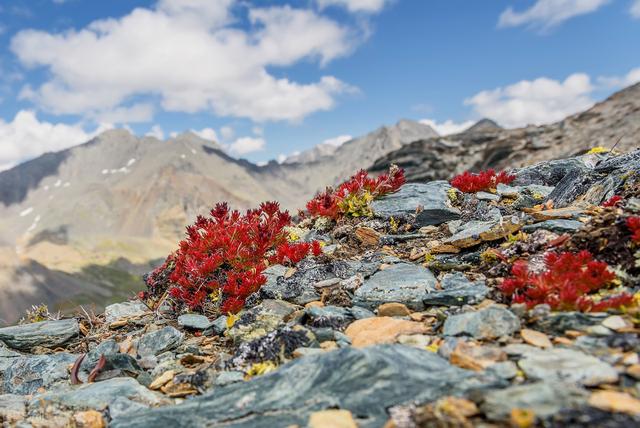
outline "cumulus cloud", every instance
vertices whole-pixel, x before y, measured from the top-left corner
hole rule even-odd
[[[381,11],[384,7],[384,6],[390,2],[389,0],[318,0],[318,4],[320,8],[325,8],[331,6],[338,6],[346,8],[348,11],[353,12],[376,13]]]
[[[633,18],[640,19],[640,0],[634,0],[630,9],[630,13]]]
[[[232,153],[238,155],[244,155],[246,154],[264,150],[266,145],[266,141],[262,138],[242,137],[237,139],[229,145],[228,150]]]
[[[606,87],[616,89],[632,85],[636,83],[640,82],[640,67],[633,69],[623,76],[602,76],[597,79],[600,84]]]
[[[322,144],[337,147],[341,146],[343,144],[348,141],[352,140],[354,138],[350,135],[339,135],[339,136],[331,138],[324,140]]]
[[[110,125],[102,125],[97,127],[91,132],[87,132],[79,125],[54,124],[39,120],[34,112],[29,110],[22,110],[17,113],[11,122],[6,122],[0,119],[0,170],[7,169],[23,160],[35,157],[47,152],[60,150],[88,141],[99,133],[111,127]]]
[[[610,0],[538,0],[531,7],[521,12],[515,11],[510,7],[503,11],[499,18],[498,27],[512,27],[524,25],[544,31],[553,28],[574,17],[594,12],[603,6],[610,2]]]
[[[232,127],[228,126],[222,126],[224,127],[220,128],[220,133],[223,139],[226,140],[232,140],[235,135],[235,131]]]
[[[424,119],[419,121],[421,123],[429,126],[435,130],[439,135],[444,136],[459,133],[467,129],[476,122],[470,121],[465,121],[458,123],[451,120],[446,120],[443,122],[438,123],[438,122],[432,119]]]
[[[161,127],[162,126],[155,124],[157,125],[152,126],[150,130],[145,134],[147,136],[154,137],[160,140],[164,140],[164,132]]]
[[[54,33],[38,30],[22,30],[11,39],[11,49],[23,66],[32,69],[45,69],[49,77],[37,88],[24,88],[21,95],[49,113],[83,115],[94,119],[126,107],[128,100],[158,100],[163,110],[190,113],[206,111],[221,116],[245,117],[257,121],[280,120],[297,121],[314,112],[333,108],[338,95],[353,88],[331,75],[320,76],[317,81],[301,83],[271,74],[269,67],[287,67],[304,60],[316,61],[321,65],[351,53],[362,37],[357,31],[309,9],[299,9],[288,6],[257,7],[234,0],[161,0],[150,8],[136,8],[124,17],[97,20],[81,29]],[[245,14],[232,15],[236,10],[247,8],[247,28],[235,25]],[[152,119],[139,111],[138,119]]]
[[[191,131],[193,132],[200,137],[206,140],[218,142],[218,137],[216,131],[212,128],[204,128],[204,129],[197,131],[199,130],[195,130]]]
[[[531,81],[525,80],[507,86],[480,92],[465,101],[465,105],[470,105],[479,116],[493,119],[504,127],[517,127],[529,124],[541,124],[553,122],[575,113],[590,108],[594,103],[591,94],[594,88],[588,75],[581,73],[576,73],[569,76],[563,82],[543,77]]]

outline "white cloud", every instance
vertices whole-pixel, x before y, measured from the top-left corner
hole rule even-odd
[[[321,9],[331,6],[338,6],[346,8],[348,11],[353,12],[376,13],[381,11],[390,1],[388,0],[317,0],[318,4]]]
[[[74,114],[94,118],[124,107],[128,100],[158,99],[163,110],[193,113],[205,111],[222,116],[246,117],[256,121],[279,120],[297,121],[314,112],[333,108],[337,95],[349,91],[350,87],[333,76],[325,75],[314,82],[301,83],[269,74],[268,67],[287,67],[304,60],[317,60],[321,65],[349,54],[362,38],[360,32],[309,9],[297,9],[286,6],[257,8],[249,3],[232,0],[160,0],[153,8],[137,8],[124,17],[98,20],[81,29],[55,33],[36,30],[23,30],[12,38],[11,49],[23,66],[34,69],[46,69],[50,77],[37,88],[25,88],[22,95],[46,111],[56,114]],[[248,27],[235,25],[245,14],[231,15],[242,8],[247,8]]]
[[[130,106],[117,107],[112,110],[95,114],[89,114],[90,117],[99,123],[111,123],[115,124],[134,123],[140,123],[149,122],[153,119],[154,111],[153,105],[149,103],[140,103]]]
[[[229,151],[237,155],[243,155],[254,152],[264,150],[266,145],[266,141],[261,138],[246,137],[242,137],[237,139],[232,143],[228,147]]]
[[[467,129],[476,122],[470,121],[465,121],[458,123],[451,120],[447,120],[443,122],[439,123],[437,121],[430,119],[424,119],[419,121],[420,123],[425,124],[429,126],[435,130],[439,135],[444,136],[459,133]]]
[[[144,135],[154,137],[160,140],[164,140],[164,132],[161,127],[162,126],[156,124],[156,125],[152,126],[151,129]]]
[[[341,146],[343,144],[348,141],[352,140],[354,138],[350,135],[341,135],[336,137],[335,137],[324,140],[322,144],[337,147]]]
[[[582,73],[576,73],[569,76],[563,82],[543,77],[530,81],[524,80],[505,87],[482,91],[465,101],[465,105],[471,105],[479,116],[493,119],[501,125],[507,127],[516,127],[531,124],[543,124],[563,119],[567,116],[586,109],[592,106],[594,102],[591,96],[593,89],[590,77]]]
[[[620,88],[632,85],[636,83],[640,82],[640,67],[633,69],[623,76],[602,76],[597,79],[598,83],[606,87],[611,88]]]
[[[498,27],[512,27],[524,25],[543,30],[547,30],[557,26],[567,20],[577,16],[594,12],[603,6],[610,2],[610,0],[538,0],[530,8],[520,12],[515,11],[510,7],[503,11],[499,18]]]
[[[57,151],[88,141],[97,134],[111,127],[110,125],[101,125],[91,132],[87,132],[79,125],[54,124],[39,120],[33,111],[23,110],[17,113],[11,122],[6,122],[0,119],[0,170],[6,169],[24,160],[38,156],[46,152]]]
[[[640,19],[640,0],[634,0],[630,9],[630,13],[633,18]]]
[[[218,142],[218,138],[217,134],[215,130],[211,128],[205,128],[199,131],[195,130],[191,131],[193,132],[200,137],[206,140]]]
[[[235,132],[233,128],[229,126],[223,126],[220,130],[221,135],[224,140],[230,140],[235,136]]]

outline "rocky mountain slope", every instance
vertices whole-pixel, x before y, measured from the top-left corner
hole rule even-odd
[[[218,305],[223,295],[207,289],[207,305],[190,312],[179,294],[159,287],[159,281],[177,289],[191,285],[171,283],[176,265],[170,262],[147,277],[150,291],[137,299],[108,306],[103,314],[82,313],[62,319],[42,311],[31,314],[22,325],[0,328],[0,422],[7,426],[86,427],[264,427],[281,426],[390,428],[491,426],[496,427],[628,427],[640,425],[640,154],[640,150],[625,154],[599,153],[541,163],[513,171],[515,176],[466,176],[453,187],[446,181],[410,183],[369,203],[374,215],[351,217],[348,210],[333,221],[320,217],[307,217],[286,233],[292,243],[322,241],[321,252],[288,265],[272,264],[265,270],[266,282],[252,294],[239,314],[221,314]]]
[[[516,129],[501,129],[494,123],[482,121],[463,133],[441,137],[436,137],[413,142],[378,159],[369,171],[376,172],[384,171],[393,163],[404,168],[410,181],[445,179],[466,170],[478,171],[489,168],[504,169],[527,165],[539,161],[576,155],[598,146],[610,148],[615,145],[618,150],[625,151],[637,148],[637,136],[640,131],[640,83],[616,93],[587,111],[569,117],[554,124]]]
[[[214,203],[223,200],[238,208],[248,208],[261,201],[278,200],[285,207],[292,209],[300,207],[317,191],[358,169],[370,166],[375,159],[417,139],[431,137],[436,133],[429,127],[415,122],[402,121],[394,126],[385,127],[341,145],[332,155],[303,164],[295,163],[280,165],[274,162],[262,167],[227,156],[216,143],[204,140],[189,132],[165,142],[149,137],[137,138],[124,130],[107,131],[88,143],[61,152],[44,155],[0,174],[0,319],[0,323],[13,321],[30,305],[46,302],[53,308],[72,297],[73,303],[102,304],[123,298],[142,287],[137,274],[149,268],[149,264],[167,253],[184,233],[184,226],[200,214],[206,214]],[[61,286],[43,285],[65,283]]]

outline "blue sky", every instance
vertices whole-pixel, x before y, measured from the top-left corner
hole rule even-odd
[[[190,129],[217,140],[233,155],[259,162],[312,147],[327,140],[341,141],[404,118],[426,121],[442,133],[459,131],[481,117],[490,117],[507,127],[551,122],[584,109],[622,87],[640,80],[640,0],[315,0],[279,1],[205,0],[113,1],[79,0],[4,0],[0,5],[0,169],[43,153],[78,143],[107,128],[127,126],[138,135],[153,134],[163,138]]]

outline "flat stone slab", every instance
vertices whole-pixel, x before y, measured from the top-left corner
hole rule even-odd
[[[409,308],[416,310],[421,310],[425,307],[423,301],[429,292],[435,291],[437,281],[434,275],[427,269],[421,266],[407,263],[398,263],[376,273],[364,282],[354,293],[353,304],[373,310],[383,303],[395,302],[404,304]]]
[[[23,395],[32,394],[36,393],[40,387],[48,387],[57,382],[69,379],[69,366],[75,362],[77,356],[72,354],[61,353],[50,355],[42,355],[14,358],[12,364],[4,371],[3,388],[4,392]]]
[[[440,305],[449,306],[462,306],[466,304],[473,304],[481,302],[487,295],[489,290],[486,286],[484,281],[470,281],[463,273],[446,274],[441,281],[442,290],[438,290],[427,294],[423,301],[426,306]]]
[[[462,314],[450,316],[446,319],[444,326],[443,334],[449,336],[456,336],[465,335],[473,337],[477,339],[492,339],[510,335],[520,330],[520,322],[517,316],[507,309],[497,306],[490,306],[475,312],[467,312]]]
[[[554,220],[548,220],[537,223],[524,226],[523,229],[524,232],[532,232],[536,230],[543,229],[558,233],[573,232],[581,228],[584,224],[581,222],[576,220],[560,219]]]
[[[131,302],[126,302],[109,305],[105,308],[105,319],[108,324],[112,323],[121,319],[126,318],[143,315],[145,313],[150,310],[144,305],[140,302],[136,301],[129,301]]]
[[[138,347],[138,354],[141,356],[156,355],[175,348],[181,344],[185,335],[173,327],[168,326],[159,330],[145,334],[140,340]]]
[[[509,387],[505,389],[488,392],[485,396],[481,408],[490,420],[509,420],[512,409],[530,409],[538,417],[546,417],[551,416],[564,409],[577,408],[587,403],[588,392],[570,383],[563,383],[555,381],[549,381]]]
[[[416,224],[420,226],[435,225],[460,218],[460,211],[452,206],[447,192],[452,188],[447,181],[434,181],[427,183],[408,183],[402,186],[397,192],[373,201],[371,207],[375,215],[384,219],[395,218],[406,218],[415,214],[420,206],[421,210],[416,217]]]
[[[535,379],[546,379],[577,383],[586,386],[596,386],[603,383],[611,383],[617,381],[618,373],[614,367],[597,358],[575,350],[558,348],[557,349],[541,350],[532,351],[524,354],[518,365],[528,378]]]
[[[447,395],[460,395],[472,388],[487,388],[498,383],[495,379],[455,367],[434,353],[401,345],[381,345],[361,349],[349,348],[308,356],[285,364],[276,371],[249,381],[230,384],[175,406],[152,409],[113,419],[110,426],[115,428],[160,426],[183,427],[206,427],[215,426],[257,428],[293,426],[307,426],[309,415],[315,411],[333,408],[349,410],[357,419],[358,426],[366,428],[382,427],[389,418],[387,409],[396,405],[416,401],[420,403],[429,402]]]
[[[210,327],[212,323],[206,316],[199,314],[183,314],[178,317],[178,324],[183,327],[191,329],[204,330]]]
[[[446,244],[450,244],[459,248],[467,248],[485,242],[501,239],[510,234],[515,232],[521,228],[521,224],[516,216],[506,216],[498,220],[484,221],[478,221],[474,220],[462,225],[459,231],[452,236],[442,241]]]
[[[125,399],[132,402],[131,404],[137,411],[139,407],[134,404],[143,404],[145,407],[162,404],[168,404],[169,400],[139,384],[136,380],[128,377],[120,377],[99,382],[82,385],[70,391],[65,392],[53,391],[38,395],[34,397],[30,404],[32,406],[37,406],[42,403],[46,404],[57,404],[67,408],[104,410],[117,399],[123,404],[121,400]]]
[[[36,346],[51,347],[56,347],[61,345],[73,338],[79,335],[79,326],[76,319],[66,319],[62,320],[46,321],[0,328],[0,339],[10,347],[18,350],[27,351]]]

